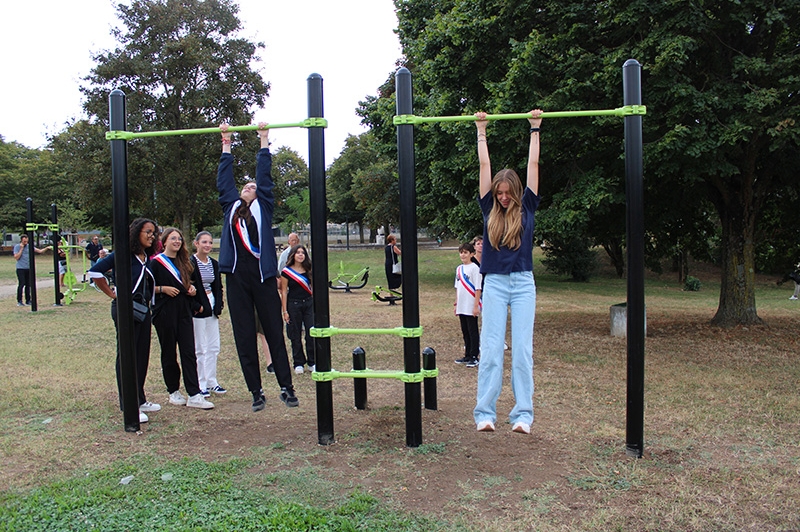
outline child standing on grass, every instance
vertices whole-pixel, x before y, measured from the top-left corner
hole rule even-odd
[[[462,243],[458,250],[462,264],[456,269],[455,286],[456,291],[455,312],[459,318],[465,347],[464,357],[454,360],[459,364],[464,364],[470,368],[478,366],[480,343],[479,337],[478,318],[480,311],[480,302],[482,291],[482,278],[479,267],[473,260],[475,256],[475,247],[470,243]]]

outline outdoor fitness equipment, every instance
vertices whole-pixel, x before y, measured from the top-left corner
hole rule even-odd
[[[41,228],[45,228],[51,232],[51,243],[54,259],[54,306],[61,306],[62,295],[60,291],[59,274],[59,245],[60,239],[56,204],[51,204],[51,217],[52,223],[48,224],[45,223],[39,224],[33,222],[33,204],[31,198],[26,198],[26,230],[29,244],[28,246],[29,260],[31,307],[31,312],[38,312],[38,304],[35,259],[35,233]]]
[[[396,302],[402,300],[403,296],[401,292],[391,289],[385,289],[380,286],[376,286],[371,296],[373,301],[387,302],[391,305],[396,305]],[[385,291],[388,295],[383,295]]]
[[[64,284],[66,288],[62,295],[64,304],[68,305],[74,300],[76,295],[81,292],[86,290],[88,286],[88,282],[86,276],[87,266],[86,249],[82,246],[69,244],[62,236],[59,248],[67,250],[65,255],[66,265],[66,272],[64,278]],[[72,269],[71,250],[79,250],[82,260],[82,271],[84,272],[82,280],[78,281]]]
[[[340,267],[339,272],[328,284],[331,289],[336,290],[343,290],[348,293],[352,290],[362,288],[367,284],[369,276],[369,266],[363,268],[355,274],[346,273],[344,270],[344,266],[343,261],[340,261]]]
[[[627,258],[628,265],[627,288],[627,387],[626,453],[639,458],[643,453],[644,379],[644,340],[645,336],[644,299],[644,246],[642,117],[646,112],[641,93],[641,66],[635,59],[628,59],[622,67],[624,107],[612,110],[543,112],[541,116],[547,118],[590,116],[624,116],[626,194]],[[392,122],[397,126],[401,225],[401,234],[412,236],[413,244],[409,250],[404,245],[403,262],[413,264],[410,272],[403,271],[403,292],[410,301],[404,303],[404,322],[414,314],[418,315],[418,289],[415,218],[415,195],[413,125],[438,122],[476,121],[476,116],[418,117],[413,115],[412,96],[412,75],[404,66],[396,72],[396,115]],[[487,115],[487,120],[528,119],[531,113]]]

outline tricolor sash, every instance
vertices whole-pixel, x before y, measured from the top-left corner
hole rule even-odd
[[[243,219],[239,218],[237,223],[235,227],[243,245],[252,255],[258,259],[260,259],[260,252],[259,248],[250,241],[249,233]]]
[[[165,253],[161,253],[151,258],[160,264],[175,277],[181,285],[183,284],[181,278],[180,272],[169,257]]]
[[[303,274],[298,272],[287,266],[281,272],[296,282],[310,295],[312,295],[312,290],[311,285],[308,278]]]
[[[466,275],[465,276],[463,272],[464,266],[463,264],[457,268],[457,277],[463,288],[474,298],[476,295],[476,288]],[[482,309],[482,303],[483,302],[479,301],[479,309]]]

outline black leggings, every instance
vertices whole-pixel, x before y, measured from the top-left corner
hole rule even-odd
[[[140,323],[134,322],[133,336],[134,338],[134,349],[139,405],[143,404],[146,400],[144,389],[144,385],[148,371],[149,363],[151,339],[151,315],[148,310],[144,321]],[[117,343],[116,372],[117,381],[120,404],[120,409],[123,410],[122,397],[121,370],[119,352],[119,338],[117,334]],[[113,300],[111,310],[112,318],[115,324],[117,323],[116,300]]]
[[[30,269],[16,269],[16,272],[18,280],[17,295],[17,299],[18,303],[22,303],[23,288],[24,289],[25,303],[31,303],[30,280]]]

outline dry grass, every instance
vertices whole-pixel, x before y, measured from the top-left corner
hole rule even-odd
[[[138,436],[123,433],[113,372],[114,335],[105,298],[93,291],[81,294],[70,307],[21,313],[11,298],[0,301],[0,325],[3,331],[0,371],[7,379],[0,401],[0,483],[19,490],[140,456],[169,461],[191,456],[211,461],[240,457],[254,460],[253,471],[268,489],[319,500],[326,497],[315,486],[346,492],[357,486],[398,508],[440,516],[459,528],[511,530],[790,530],[800,528],[795,502],[800,499],[800,358],[796,330],[798,302],[788,301],[789,290],[761,277],[757,289],[759,312],[766,326],[720,330],[707,325],[716,308],[718,285],[713,270],[691,272],[704,282],[701,292],[684,293],[668,277],[649,277],[647,287],[645,457],[639,461],[625,456],[626,342],[609,336],[609,306],[625,300],[625,281],[604,276],[589,284],[565,283],[537,269],[538,293],[535,342],[536,422],[531,437],[514,436],[501,422],[496,434],[477,434],[472,423],[476,373],[451,362],[461,354],[460,330],[452,312],[452,273],[459,260],[455,251],[434,249],[420,252],[422,344],[437,349],[439,410],[423,412],[423,447],[405,448],[403,384],[386,380],[369,381],[370,408],[364,413],[353,410],[350,382],[334,381],[336,446],[316,445],[315,385],[307,375],[295,379],[302,407],[290,410],[277,403],[274,379],[265,378],[269,409],[252,415],[225,319],[219,377],[231,390],[210,413],[191,412],[166,405],[155,337],[147,391],[164,406]],[[350,293],[330,292],[331,324],[341,328],[392,327],[402,325],[402,307],[372,302],[366,289]],[[402,339],[380,336],[333,337],[332,362],[336,369],[349,369],[354,346],[365,347],[370,369],[402,369]],[[368,264],[374,274],[368,287],[383,281],[380,251],[331,252],[331,264],[344,260],[356,270]],[[501,417],[513,406],[509,385],[497,405]]]

